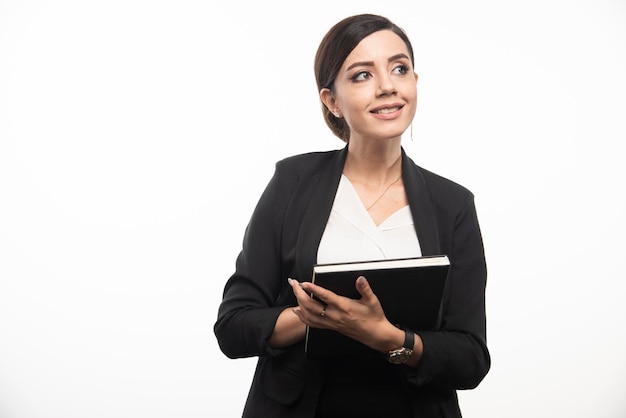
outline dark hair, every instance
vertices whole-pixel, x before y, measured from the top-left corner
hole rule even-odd
[[[411,62],[414,66],[414,55],[412,46],[406,34],[403,30],[388,19],[382,16],[370,14],[361,14],[346,18],[337,23],[326,33],[319,46],[315,57],[314,68],[318,91],[324,88],[333,90],[336,77],[346,58],[352,51],[365,37],[382,30],[390,30],[400,37],[405,43],[410,55]],[[350,132],[349,127],[343,118],[337,118],[322,102],[322,112],[326,123],[334,134],[345,142],[349,142]]]

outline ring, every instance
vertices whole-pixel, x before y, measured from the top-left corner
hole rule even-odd
[[[324,306],[322,312],[321,310],[320,316],[325,317],[326,313],[326,306]]]

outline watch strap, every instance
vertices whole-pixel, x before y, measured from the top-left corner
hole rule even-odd
[[[404,328],[405,334],[405,338],[404,340],[403,347],[409,350],[413,350],[415,341],[415,336],[413,332],[409,330],[405,329]]]
[[[411,330],[403,329],[405,333],[405,337],[402,348],[400,348],[389,351],[387,355],[387,360],[394,364],[402,364],[406,362],[412,354],[414,345],[415,335]]]

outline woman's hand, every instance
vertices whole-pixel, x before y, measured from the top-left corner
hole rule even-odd
[[[393,325],[386,318],[381,305],[365,277],[361,276],[356,279],[355,286],[361,297],[360,299],[353,299],[341,296],[329,290],[309,282],[298,283],[295,279],[289,279],[298,303],[298,307],[293,308],[293,312],[297,315],[304,324],[317,328],[332,329],[361,342],[383,353],[401,346],[404,340],[404,332]]]

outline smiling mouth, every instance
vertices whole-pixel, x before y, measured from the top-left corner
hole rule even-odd
[[[401,106],[395,106],[393,107],[383,108],[372,111],[372,113],[377,114],[387,114],[395,112],[401,109],[403,107]]]

